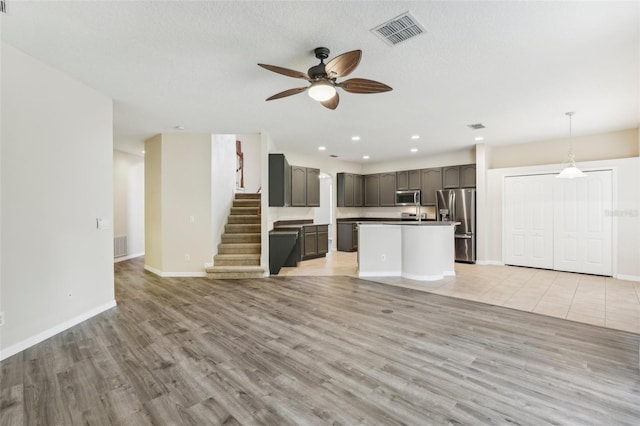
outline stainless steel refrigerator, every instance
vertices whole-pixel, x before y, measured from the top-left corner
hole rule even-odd
[[[436,191],[436,212],[438,221],[451,221],[460,222],[455,229],[455,261],[462,262],[475,263],[476,259],[476,237],[475,233],[476,227],[476,221],[475,217],[476,209],[476,204],[475,189],[454,189],[450,190],[440,190]]]

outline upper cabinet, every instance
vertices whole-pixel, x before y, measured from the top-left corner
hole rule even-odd
[[[443,179],[443,189],[469,188],[474,188],[476,185],[476,168],[475,164],[471,164],[467,165],[442,167]]]
[[[425,206],[430,205],[436,205],[436,191],[441,190],[442,188],[442,169],[440,168],[421,169],[421,204]]]
[[[379,173],[379,206],[383,206],[386,207],[391,206],[395,206],[396,178],[396,172],[390,172],[388,173]]]
[[[291,205],[291,168],[283,154],[269,154],[269,206],[282,207]]]
[[[451,166],[434,168],[363,175],[344,173],[337,173],[337,207],[358,207],[363,206],[368,207],[395,206],[395,191],[400,190],[421,190],[421,204],[425,206],[436,205],[436,191],[444,189],[471,188],[476,187],[476,164],[467,165]]]
[[[461,188],[476,188],[476,164],[470,164],[468,165],[464,165],[460,166],[460,174]]]
[[[442,185],[443,189],[451,189],[460,188],[459,166],[450,166],[442,168],[442,175],[443,183]]]
[[[298,207],[305,207],[307,203],[307,174],[306,167],[296,166],[291,166],[291,206]]]
[[[380,205],[380,176],[377,174],[373,174],[369,175],[364,175],[364,206],[367,207],[371,206],[376,207]]]
[[[320,170],[315,168],[306,168],[306,206],[313,207],[320,207]]]
[[[300,166],[290,166],[283,154],[269,154],[269,206],[276,207],[290,206],[299,207],[318,207],[320,204],[320,184],[319,179],[320,169],[308,168]]]
[[[364,176],[350,173],[337,173],[337,207],[358,207],[363,206],[363,177]]]
[[[396,172],[396,190],[416,190],[421,188],[420,174],[420,170],[411,170],[409,171],[402,171]]]
[[[353,202],[354,207],[360,207],[364,205],[364,177],[361,175],[354,175],[354,179],[353,188],[354,198]]]

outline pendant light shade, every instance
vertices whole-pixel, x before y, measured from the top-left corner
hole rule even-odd
[[[586,177],[586,174],[577,167],[575,163],[575,154],[573,153],[572,136],[572,117],[576,112],[568,112],[564,114],[569,117],[569,132],[570,146],[568,156],[568,165],[555,177],[562,179],[572,179],[577,178]]]

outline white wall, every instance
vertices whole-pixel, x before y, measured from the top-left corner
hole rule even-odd
[[[250,193],[257,193],[258,189],[262,186],[261,171],[261,164],[262,146],[261,135],[256,133],[257,134],[239,134],[235,135],[236,139],[240,141],[244,158],[244,184],[245,192]]]
[[[209,262],[212,262],[212,256],[217,254],[217,247],[221,240],[221,236],[224,232],[224,228],[231,208],[236,187],[235,163],[236,155],[235,145],[236,135],[213,135],[211,143],[211,193],[210,197],[211,205],[211,221],[212,225],[211,234],[211,238],[213,242],[212,255]],[[248,189],[246,179],[244,188]]]
[[[113,155],[113,176],[114,210],[113,222],[114,236],[127,235],[128,255],[121,259],[126,259],[139,256],[144,254],[144,196],[144,157],[114,150]]]
[[[614,236],[614,254],[618,257],[614,265],[614,275],[619,278],[640,281],[640,193],[638,189],[640,185],[640,157],[622,159],[582,162],[577,163],[582,170],[614,169],[614,203],[613,210]],[[503,263],[502,244],[503,233],[502,226],[503,180],[505,176],[547,172],[559,172],[563,167],[562,163],[553,165],[533,166],[489,170],[487,180],[488,202],[488,234],[486,256],[479,261],[491,263]]]
[[[145,269],[162,276],[205,276],[204,264],[210,264],[213,250],[211,204],[211,134],[187,133],[175,133],[158,135],[146,141],[145,170],[146,200],[145,218],[146,242]],[[235,173],[235,161],[228,166]],[[235,174],[233,174],[233,185],[235,188]],[[233,154],[235,159],[235,140]]]
[[[619,131],[606,133],[553,140],[540,141],[536,142],[492,147],[492,157],[488,168],[502,168],[562,163],[567,159],[569,148],[572,144],[577,161],[592,161],[608,159],[639,157],[638,139],[640,136],[638,128]]]
[[[474,148],[460,150],[425,156],[421,156],[417,152],[415,157],[407,158],[400,160],[372,163],[363,163],[360,174],[367,174],[428,168],[467,164],[472,164],[476,161]]]
[[[0,358],[5,358],[115,305],[113,265],[113,229],[96,229],[96,218],[103,218],[106,224],[112,224],[113,206],[112,102],[109,98],[7,45],[1,43],[1,178],[1,258],[0,311],[5,312],[6,322],[0,329]]]

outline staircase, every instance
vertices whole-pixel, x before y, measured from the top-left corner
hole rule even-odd
[[[214,256],[214,266],[206,268],[207,278],[218,279],[230,279],[263,278],[265,271],[260,265],[261,241],[260,194],[242,193],[236,193],[228,220],[221,242],[218,247],[218,254]]]

